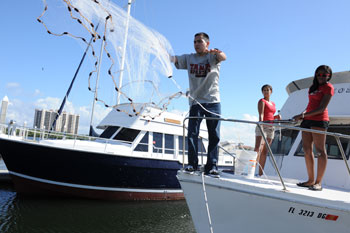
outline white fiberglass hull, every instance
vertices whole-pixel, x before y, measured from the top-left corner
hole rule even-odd
[[[207,198],[212,227],[214,233],[226,233],[230,232],[239,233],[254,233],[258,232],[271,233],[285,233],[308,232],[327,233],[331,232],[344,233],[348,233],[350,229],[350,194],[345,192],[321,191],[325,193],[312,191],[298,187],[294,184],[287,187],[288,191],[286,192],[282,190],[282,186],[277,183],[273,184],[270,181],[263,185],[262,182],[240,178],[236,181],[223,178],[217,179],[199,175],[189,175],[179,171],[178,176],[181,185],[194,222],[197,233],[211,233],[209,219],[204,195],[202,179],[204,178]],[[326,199],[322,199],[322,195],[329,195],[336,196],[333,200]],[[341,201],[344,197],[347,201]]]

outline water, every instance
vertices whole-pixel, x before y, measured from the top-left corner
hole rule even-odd
[[[25,196],[16,193],[11,184],[0,183],[0,232],[3,233],[65,233],[111,233],[118,232],[129,233],[186,233],[195,233],[194,226],[187,206],[185,201],[166,201],[120,202],[67,198],[37,198]]]

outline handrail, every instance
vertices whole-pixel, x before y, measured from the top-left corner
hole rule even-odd
[[[24,141],[25,140],[32,140],[28,134],[30,131],[33,135],[33,140],[39,142],[45,139],[52,139],[61,137],[63,139],[67,139],[67,137],[70,139],[74,140],[74,144],[78,140],[83,140],[92,141],[97,140],[104,143],[109,144],[114,144],[115,142],[119,142],[128,144],[132,144],[132,142],[123,140],[110,139],[106,138],[95,137],[87,135],[72,134],[70,133],[52,131],[44,129],[32,128],[23,126],[13,125],[15,126],[4,124],[0,124],[0,129],[5,129],[4,133],[0,132],[1,135],[1,133],[9,136],[15,136],[22,137]],[[19,131],[19,133],[17,136],[17,131]],[[73,144],[73,148],[76,148],[75,147]],[[7,133],[6,131],[7,128]]]
[[[243,120],[223,118],[211,117],[198,117],[190,116],[183,119],[183,166],[184,168],[185,154],[185,121],[191,119],[198,119],[215,120],[233,122],[240,123],[253,124],[257,126],[262,134],[266,146],[271,156],[272,160],[273,166],[279,177],[281,183],[283,187],[283,190],[287,190],[274,156],[270,146],[265,136],[262,131],[261,125],[273,126],[277,128],[285,128],[298,131],[315,133],[329,135],[327,136],[332,136],[336,139],[340,152],[345,163],[347,169],[350,177],[350,168],[347,161],[344,151],[339,138],[345,138],[350,140],[350,135],[346,135],[338,133],[329,132],[303,128],[282,124],[281,123],[293,122],[290,120],[284,120],[278,121],[278,120],[271,122],[260,122]]]

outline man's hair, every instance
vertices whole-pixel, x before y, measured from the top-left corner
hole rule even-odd
[[[195,36],[196,37],[197,36],[201,36],[207,41],[209,41],[209,37],[208,34],[207,34],[204,32],[198,32],[200,33],[196,33]]]

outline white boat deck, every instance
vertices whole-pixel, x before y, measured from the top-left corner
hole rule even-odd
[[[220,178],[213,178],[208,176],[204,176],[205,185],[217,186],[231,190],[273,198],[282,200],[286,200],[294,202],[317,206],[321,203],[325,207],[336,209],[343,211],[350,212],[350,190],[341,189],[337,189],[330,187],[323,187],[323,191],[314,191],[307,188],[296,186],[297,180],[284,180],[287,190],[283,190],[283,187],[280,181],[275,180],[276,178],[271,179],[263,178],[257,178],[249,179],[244,176],[239,176],[226,173],[222,173]],[[198,183],[202,183],[201,175],[189,175],[179,171],[182,180],[187,180]]]

